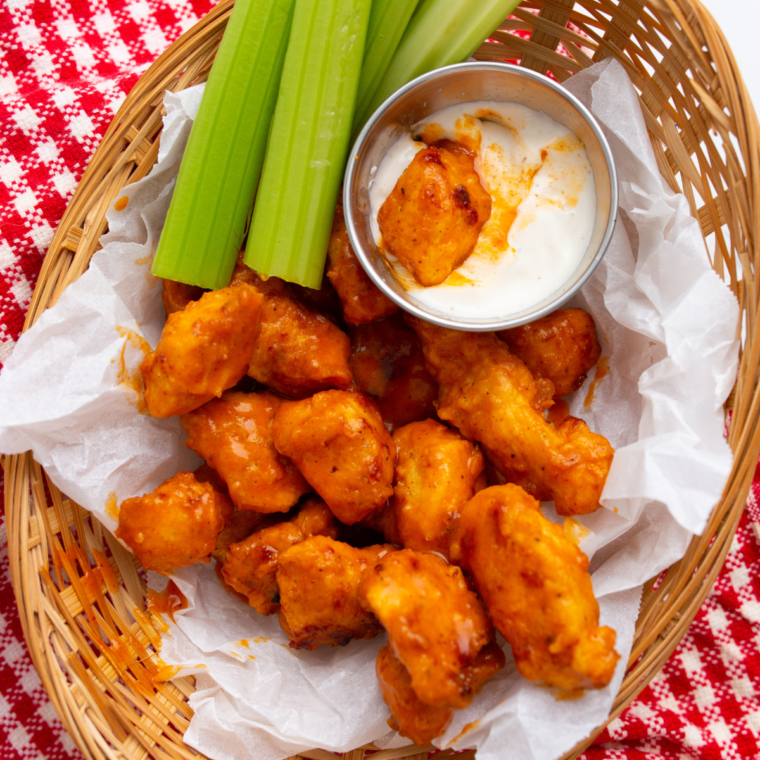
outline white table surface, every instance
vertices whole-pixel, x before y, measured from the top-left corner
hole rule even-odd
[[[760,40],[757,35],[760,28],[760,0],[702,0],[703,4],[717,21],[724,33],[731,47],[746,85],[750,93],[755,110],[760,114]]]

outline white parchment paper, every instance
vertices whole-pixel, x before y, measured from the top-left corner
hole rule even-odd
[[[729,474],[732,458],[724,437],[723,404],[734,382],[738,359],[738,303],[709,265],[698,225],[690,216],[687,201],[668,190],[659,174],[633,88],[620,64],[608,60],[574,76],[567,85],[596,114],[611,144],[620,178],[621,217],[604,260],[575,302],[594,314],[610,366],[591,407],[583,405],[591,381],[574,396],[570,410],[611,441],[617,451],[602,499],[605,509],[580,519],[591,531],[582,546],[592,558],[592,575],[601,610],[601,623],[615,628],[621,660],[611,685],[572,701],[556,701],[551,690],[528,683],[517,674],[511,660],[467,710],[458,712],[439,744],[446,746],[468,727],[453,747],[477,747],[480,760],[503,758],[554,760],[605,721],[620,684],[631,645],[642,583],[681,557],[692,534],[701,532]],[[0,378],[0,452],[17,453],[31,449],[57,486],[113,529],[116,523],[108,502],[146,493],[179,470],[196,468],[199,460],[185,448],[178,419],[156,420],[138,412],[139,397],[127,381],[145,355],[139,337],[155,347],[164,321],[159,284],[148,272],[201,91],[201,87],[164,97],[167,111],[158,162],[147,178],[124,189],[126,208],[108,212],[109,231],[86,273],[21,337]],[[185,738],[188,744],[217,760],[277,760],[313,746],[343,752],[373,740],[386,747],[408,743],[388,730],[386,709],[374,676],[375,656],[385,637],[312,652],[291,651],[275,617],[263,617],[221,589],[209,564],[178,570],[175,579],[190,603],[164,637],[161,659],[197,676],[198,691],[190,698],[195,714]]]

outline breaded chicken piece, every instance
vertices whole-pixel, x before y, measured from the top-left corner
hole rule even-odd
[[[410,672],[412,687],[418,698],[426,704],[443,707],[464,708],[471,702],[473,695],[470,675],[465,673],[481,649],[493,639],[493,629],[479,598],[468,588],[461,570],[435,554],[406,549],[386,555],[366,571],[361,591],[366,605],[378,618],[387,632],[392,650]]]
[[[326,274],[339,296],[344,320],[350,325],[362,325],[388,316],[401,310],[398,306],[381,292],[371,280],[361,265],[350,243],[343,214],[343,207],[339,204],[336,209],[328,250],[328,266]]]
[[[231,499],[238,509],[266,513],[288,511],[304,493],[312,490],[295,465],[275,449],[272,436],[272,427],[276,412],[284,400],[270,392],[248,393],[229,391],[220,399],[211,401],[182,417],[181,422],[188,435],[186,446],[205,459],[227,485]]]
[[[451,537],[461,508],[480,490],[486,486],[485,460],[477,445],[463,438],[457,431],[431,419],[412,423],[395,431],[392,437],[397,450],[396,482],[394,488],[393,508],[398,539],[405,548],[420,551],[437,551],[448,559]]]
[[[284,280],[273,277],[264,280],[242,262],[242,253],[232,277],[232,284],[246,282],[255,286],[265,297],[261,318],[261,332],[256,342],[250,361],[248,375],[277,392],[291,398],[303,398],[319,391],[331,388],[346,389],[353,383],[348,363],[350,344],[348,336],[328,318],[301,303]]]
[[[276,578],[280,555],[290,547],[314,535],[322,535],[337,538],[338,528],[331,512],[321,500],[313,499],[305,503],[291,520],[267,526],[238,543],[233,543],[228,547],[221,569],[222,576],[230,587],[247,598],[250,605],[263,615],[269,615],[279,611],[279,591]]]
[[[284,402],[278,409],[272,428],[274,444],[278,452],[292,459],[309,483],[325,501],[338,519],[349,526],[358,522],[383,505],[392,494],[393,471],[396,459],[395,447],[375,405],[361,393],[341,391],[325,391],[303,401]]]
[[[181,472],[164,482],[149,494],[124,500],[120,506],[119,523],[115,535],[126,543],[145,568],[169,576],[175,569],[193,564],[208,563],[224,523],[224,514],[230,511],[225,496],[215,491],[211,484],[198,482],[192,472]]]
[[[564,515],[586,514],[599,508],[599,501],[614,453],[607,439],[590,431],[583,421],[569,417],[557,428],[547,422],[540,412],[539,395],[529,370],[493,333],[469,333],[438,327],[407,316],[420,337],[428,369],[440,384],[438,417],[455,425],[466,438],[482,443],[486,454],[509,480],[510,474],[532,483],[542,495],[554,500],[558,513]]]
[[[154,417],[166,418],[187,413],[197,408],[234,385],[245,375],[259,331],[259,321],[264,298],[256,289],[247,285],[240,285],[206,293],[197,301],[188,304],[186,308],[169,315],[156,349],[147,356],[140,367],[145,390],[144,396],[148,411]]]
[[[382,245],[401,262],[422,286],[439,285],[470,256],[475,246],[481,229],[491,214],[491,197],[482,184],[474,166],[475,156],[457,142],[441,141],[416,154],[379,210],[377,219],[382,236]]]
[[[401,314],[358,327],[353,333],[351,345],[350,367],[357,387],[376,402],[386,426],[391,430],[418,420],[434,417],[436,413],[434,403],[438,395],[438,384],[426,370],[422,350],[415,332],[405,324]]]
[[[197,286],[193,286],[167,279],[162,279],[162,302],[167,316],[175,312],[183,310],[189,303],[199,300],[204,293],[209,291]]]
[[[358,549],[325,536],[315,536],[292,546],[280,555],[276,579],[280,592],[280,624],[290,639],[291,648],[312,650],[323,644],[333,646],[346,645],[350,639],[370,639],[383,630],[374,615],[363,607],[359,598],[361,580],[366,569],[387,553],[394,550],[392,546],[381,545]]]
[[[578,390],[583,384],[589,371],[599,360],[601,351],[593,318],[582,309],[573,308],[557,310],[531,323],[497,333],[498,337],[506,342],[511,352],[523,361],[535,377],[549,378],[555,387],[554,397],[558,398]]]
[[[216,546],[211,556],[219,562],[223,562],[228,545],[239,542],[267,525],[273,523],[273,519],[256,512],[238,510],[229,498],[229,494],[226,484],[210,466],[204,464],[193,473],[199,482],[209,483],[216,491],[225,496],[224,526],[217,539]]]
[[[472,574],[479,592],[495,625],[512,647],[518,671],[526,678],[566,690],[606,686],[612,678],[619,655],[614,650],[616,632],[608,627],[599,627],[599,610],[588,571],[588,558],[566,537],[562,527],[551,522],[542,515],[539,503],[517,486],[509,484],[480,491],[463,509],[452,548],[452,559]]]
[[[376,673],[383,697],[392,715],[387,722],[390,727],[419,746],[428,746],[434,738],[441,735],[450,723],[453,713],[452,708],[427,705],[418,699],[411,685],[411,678],[407,669],[394,654],[390,646],[386,645],[379,650],[376,662]]]

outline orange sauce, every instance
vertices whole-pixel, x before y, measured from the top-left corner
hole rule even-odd
[[[444,284],[452,286],[456,286],[467,285],[473,284],[475,281],[463,275],[457,271],[453,271],[446,280]]]
[[[145,264],[149,263],[152,258],[152,254],[148,256],[144,257],[135,260],[135,264],[139,266],[145,265]]]
[[[549,408],[547,415],[547,421],[557,427],[569,416],[569,406],[563,399],[555,401],[552,407]]]
[[[440,124],[431,123],[426,125],[422,132],[418,136],[426,145],[430,145],[438,141],[442,138],[444,131]]]
[[[460,733],[453,739],[448,743],[447,747],[451,747],[452,745],[464,736],[479,727],[481,720],[476,720],[476,721],[466,724]]]
[[[119,518],[119,510],[117,498],[115,492],[111,492],[107,498],[104,509],[105,513],[111,518],[117,522]]]
[[[123,211],[127,206],[129,201],[129,197],[123,196],[117,200],[114,205],[114,209],[117,211]]]
[[[117,377],[119,385],[121,385],[137,394],[136,408],[140,414],[146,414],[147,408],[143,395],[143,380],[138,366],[132,369],[126,367],[125,353],[128,342],[134,348],[139,348],[145,357],[152,350],[145,339],[134,331],[117,325],[117,333],[126,339],[122,347],[119,362],[119,369]]]
[[[579,547],[582,540],[591,533],[591,531],[572,517],[566,516],[564,519],[564,523],[563,527],[566,538]]]
[[[594,378],[591,383],[586,397],[584,401],[584,406],[589,407],[594,402],[597,390],[601,382],[609,373],[609,357],[602,357],[595,370]]]
[[[173,614],[177,611],[182,610],[187,608],[187,600],[172,579],[170,580],[163,592],[159,592],[149,589],[147,607],[150,612],[154,614],[167,614],[172,622],[176,622]]]
[[[102,577],[109,592],[113,594],[118,592],[119,586],[117,578],[105,554],[98,550],[93,548],[92,553]]]

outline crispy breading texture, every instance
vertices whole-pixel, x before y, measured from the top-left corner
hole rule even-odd
[[[341,204],[337,206],[328,247],[328,266],[326,274],[339,296],[344,320],[350,325],[362,325],[388,316],[401,310],[398,306],[384,295],[371,280],[359,262],[349,240]]]
[[[434,403],[438,395],[438,385],[426,369],[421,347],[415,332],[405,324],[401,314],[358,327],[353,333],[351,343],[350,367],[357,387],[375,401],[385,423],[391,430],[418,420],[434,417],[436,413]]]
[[[377,217],[384,247],[399,259],[421,285],[432,286],[440,284],[469,257],[475,247],[480,231],[491,214],[491,197],[482,185],[474,165],[474,155],[456,142],[442,141],[418,152],[403,173],[380,209]]]
[[[341,522],[350,525],[361,520],[383,504],[392,494],[393,469],[396,461],[395,447],[375,405],[364,394],[342,391],[325,391],[305,400],[282,403],[277,411],[272,429],[276,450],[293,460],[306,479],[323,499]]]
[[[312,499],[305,503],[292,519],[265,527],[237,543],[232,544],[228,547],[221,569],[222,576],[230,587],[247,597],[249,604],[261,614],[269,615],[279,611],[280,605],[277,601],[279,593],[276,577],[280,555],[290,547],[314,535],[322,535],[337,538],[338,528],[331,512],[320,499]]]
[[[472,574],[479,592],[495,625],[512,647],[518,671],[526,678],[565,690],[606,686],[612,678],[619,655],[614,649],[616,635],[614,629],[599,626],[599,610],[588,571],[588,558],[566,537],[562,528],[544,517],[537,501],[515,484],[489,487],[478,493],[463,509],[452,548],[452,558]]]
[[[468,588],[461,570],[435,554],[404,549],[385,556],[365,573],[362,589],[365,604],[378,618],[387,632],[392,650],[410,672],[412,687],[418,698],[426,704],[442,707],[465,708],[473,698],[471,676],[464,671],[472,664],[480,650],[493,639],[493,629],[479,598]]]
[[[220,399],[209,401],[200,408],[182,416],[181,422],[188,435],[186,446],[205,459],[227,485],[231,499],[238,509],[264,513],[285,512],[295,504],[302,495],[310,491],[310,487],[295,465],[275,449],[271,429],[275,415],[283,400],[270,392],[248,393],[229,391]]]
[[[232,280],[233,284],[247,282],[255,286],[265,297],[261,318],[261,330],[250,359],[248,375],[282,395],[292,398],[303,398],[316,392],[333,388],[346,389],[353,383],[348,363],[350,344],[348,336],[335,324],[322,314],[302,303],[286,282],[275,277],[263,280],[239,258]]]
[[[259,330],[259,321],[264,298],[256,289],[247,284],[206,293],[197,301],[191,302],[182,310],[169,315],[156,349],[145,358],[140,368],[145,390],[144,396],[148,411],[154,417],[166,418],[187,413],[197,408],[234,385],[245,375]]]
[[[386,645],[379,650],[376,662],[376,673],[383,697],[393,717],[387,721],[390,727],[419,746],[426,746],[443,733],[451,720],[453,713],[451,708],[428,705],[419,700],[411,686],[411,678],[407,669],[394,654],[390,646]]]
[[[498,337],[506,342],[511,352],[523,361],[535,377],[542,377],[551,380],[555,388],[554,398],[558,398],[578,390],[586,379],[588,371],[599,361],[601,350],[593,318],[582,309],[573,308],[557,310],[531,323],[497,333]]]
[[[116,535],[129,546],[145,568],[169,576],[175,569],[193,564],[209,562],[224,522],[224,515],[231,511],[225,496],[216,491],[210,484],[199,482],[191,472],[181,472],[158,486],[152,493],[124,500],[121,505]]]
[[[325,536],[315,536],[294,545],[281,554],[276,578],[280,593],[280,623],[288,636],[291,648],[312,650],[323,644],[334,646],[345,645],[351,638],[368,639],[377,635],[382,629],[375,616],[360,603],[360,584],[366,569],[387,553],[394,550],[392,546],[381,545],[358,549]]]
[[[448,559],[451,537],[461,509],[486,483],[484,458],[477,445],[466,440],[455,430],[429,419],[409,424],[396,430],[393,435],[398,455],[393,504],[397,536],[405,548],[420,551],[437,551]]]
[[[553,499],[559,514],[572,515],[589,513],[599,508],[599,501],[614,453],[607,439],[590,431],[583,421],[569,416],[557,429],[540,414],[539,393],[528,369],[493,333],[469,333],[443,328],[406,316],[420,337],[428,368],[440,384],[438,417],[454,424],[467,439],[482,443],[488,457],[510,480],[510,474],[534,484],[544,500]]]

